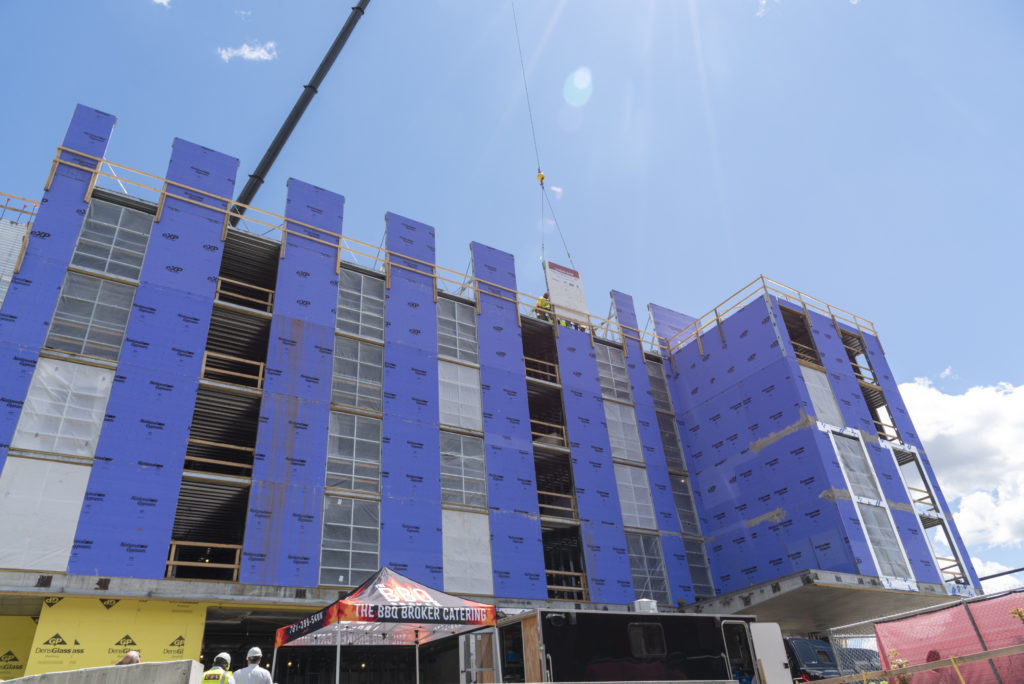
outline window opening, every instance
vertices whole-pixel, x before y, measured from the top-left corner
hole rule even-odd
[[[746,623],[737,621],[724,621],[722,625],[723,635],[725,640],[726,652],[729,662],[731,674],[730,678],[738,681],[756,683],[758,680],[749,631]]]
[[[475,307],[440,296],[437,303],[438,347],[439,355],[450,357],[457,360],[470,363],[478,363],[477,318]]]
[[[660,542],[658,536],[632,533],[626,532],[627,547],[636,599],[645,598],[654,599],[659,604],[668,606],[671,602]]]
[[[337,335],[335,339],[335,346],[333,370],[332,402],[374,411],[382,411],[383,346]]]
[[[114,361],[118,360],[136,289],[132,286],[74,272],[67,272],[57,305],[44,344],[47,348]]]
[[[583,601],[589,600],[589,596],[578,527],[572,526],[559,526],[543,525],[542,530],[542,541],[545,564],[548,599],[555,599]]]
[[[441,360],[438,364],[439,380],[439,419],[442,424],[477,431],[483,431],[482,415],[480,373],[479,369]]]
[[[361,273],[342,266],[339,273],[339,288],[337,308],[337,329],[348,334],[375,340],[384,340],[384,317],[385,283],[382,278]]]
[[[485,454],[483,439],[441,431],[440,436],[441,466],[441,482],[442,502],[447,503],[487,507]]]
[[[686,468],[682,449],[674,416],[657,413],[657,421],[667,467],[671,470],[679,472],[685,472]]]
[[[858,501],[857,507],[863,521],[866,533],[873,550],[880,574],[891,577],[902,578],[910,578],[911,576],[904,554],[886,508],[874,506]]]
[[[380,488],[381,438],[381,420],[377,418],[331,411],[329,429],[325,486],[379,494]]]
[[[172,539],[169,551],[166,577],[231,581],[237,581],[249,501],[249,486],[238,484],[186,479],[182,481],[172,532]]]
[[[148,243],[154,219],[154,215],[95,198],[90,203],[71,260],[71,265],[126,279],[138,280]]]
[[[881,501],[882,497],[876,481],[874,470],[859,439],[840,434],[832,433],[841,464],[849,482],[853,495],[877,501]]]
[[[928,540],[943,582],[966,585],[969,581],[946,520],[940,509],[931,487],[928,483],[919,455],[912,451],[893,449],[893,455],[899,467],[903,481]]]
[[[807,317],[804,313],[780,306],[784,323],[795,354],[798,361],[811,364],[819,368],[823,367],[819,354],[815,346]]]
[[[575,493],[569,457],[563,454],[552,454],[536,451],[534,459],[539,509],[540,515],[572,519],[578,518],[576,506]]]
[[[844,420],[827,376],[824,371],[801,364],[800,370],[811,401],[812,409],[817,419],[822,422],[835,427],[845,427]]]
[[[643,454],[638,431],[635,412],[632,406],[611,401],[607,399],[603,401],[607,428],[613,458],[637,462],[643,462]]]
[[[622,349],[604,344],[595,344],[595,353],[598,370],[599,381],[603,397],[625,402],[632,403],[632,393],[624,354]]]
[[[697,599],[708,598],[716,596],[705,549],[703,541],[684,538],[684,547],[691,578],[692,588]]]
[[[380,503],[375,501],[328,496],[324,500],[324,514],[320,577],[320,585],[357,586],[372,575],[378,568],[380,517]]]
[[[674,414],[674,409],[671,399],[663,364],[659,362],[646,359],[645,363],[647,370],[651,388],[652,399],[656,410],[667,414]]]
[[[670,473],[669,478],[673,499],[683,534],[699,536],[701,533],[690,484],[687,476],[683,474]]]
[[[646,470],[642,468],[615,463],[614,469],[624,526],[656,529],[656,520]]]

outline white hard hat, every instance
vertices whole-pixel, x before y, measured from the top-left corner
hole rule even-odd
[[[247,654],[247,659],[258,658],[262,658],[262,652],[259,647],[253,646],[255,647],[250,648]]]
[[[215,663],[220,660],[223,660],[230,667],[231,658],[230,654],[225,652],[221,652],[215,656],[214,661]]]

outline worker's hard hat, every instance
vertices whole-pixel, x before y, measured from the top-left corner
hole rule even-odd
[[[221,652],[215,656],[214,661],[216,663],[219,661],[225,661],[226,666],[230,666],[231,658],[230,654],[225,652]]]
[[[253,646],[255,647],[250,648],[247,654],[247,659],[258,658],[262,658],[262,652],[259,647]]]

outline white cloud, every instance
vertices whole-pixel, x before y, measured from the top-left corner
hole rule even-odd
[[[1013,575],[1007,575],[982,582],[982,587],[986,593],[994,593],[1022,587],[1024,587],[1024,583],[1019,579],[1024,573],[1018,573]],[[987,562],[979,558],[972,556],[971,561],[979,577],[991,575],[1004,571],[1017,569],[1005,566],[997,562]]]
[[[550,188],[552,192],[556,199],[561,199],[563,192],[563,187],[551,185]]]
[[[1024,441],[1024,387],[1001,383],[997,385],[972,387],[962,394],[944,394],[926,378],[917,378],[914,382],[900,385],[900,390],[933,466],[943,492],[953,505],[959,499],[956,522],[968,548],[979,545],[1016,547],[1024,544],[1024,469],[1020,465],[1020,446]]]
[[[236,57],[251,61],[267,61],[275,59],[277,55],[275,42],[269,41],[261,45],[257,43],[252,44],[246,43],[237,48],[218,48],[218,53],[223,60],[227,62]]]
[[[171,0],[152,0],[154,3],[165,7],[169,7],[170,3]]]
[[[953,371],[951,366],[947,366],[939,375],[939,379],[946,379],[954,376]]]
[[[251,19],[252,12],[247,10],[235,10],[234,13],[238,16],[244,21]]]

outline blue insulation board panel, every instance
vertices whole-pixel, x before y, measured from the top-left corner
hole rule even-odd
[[[547,585],[542,552],[543,545],[540,526],[536,518],[518,512],[494,510],[493,506],[490,515],[490,536],[494,582],[494,595],[498,597],[547,598]],[[539,561],[532,560],[540,553]]]
[[[626,361],[628,375],[630,380],[639,433],[659,531],[681,532],[672,492],[651,389],[642,346],[638,338],[637,321],[632,297],[621,292],[611,291],[617,319],[621,327],[627,355]]]
[[[839,334],[830,318],[809,310],[810,327],[813,338],[846,427],[859,429],[870,435],[875,434],[874,423]],[[788,334],[782,325],[783,334],[788,338]],[[808,411],[813,413],[813,407],[809,407]]]
[[[0,313],[0,340],[29,347],[40,348],[43,344],[62,289],[68,263],[41,255],[26,255],[20,271],[14,274]]]
[[[338,293],[337,267],[338,261],[338,249],[323,242],[336,242],[342,231],[344,197],[340,195],[293,178],[288,180],[288,195],[286,215],[290,232],[284,236],[283,257],[278,269],[275,293],[275,312],[297,319],[334,328]]]
[[[312,587],[318,584],[322,513],[324,486],[306,486],[294,483],[254,480],[251,487],[240,577],[241,583],[257,583],[279,586]]]
[[[25,376],[26,363],[32,363],[44,341],[60,292],[63,281],[86,211],[85,196],[91,176],[91,172],[60,163],[48,190],[42,196],[19,273],[13,275],[11,285],[0,309],[0,341],[17,346],[17,350],[5,350],[0,359],[0,400],[3,404],[0,422],[0,444],[9,444],[13,435],[21,405],[27,394],[29,384]],[[97,157],[103,157],[115,120],[113,116],[78,104],[63,140],[64,147]],[[96,160],[69,152],[60,152],[60,159],[91,169],[96,167]]]
[[[591,600],[606,603],[627,603],[635,599],[618,495],[595,356],[589,334],[561,326],[555,340],[565,395],[565,416],[571,456]]]
[[[45,192],[38,208],[26,252],[25,263],[40,255],[64,264],[69,262],[86,213],[85,195],[92,175],[91,170],[97,167],[96,157],[103,158],[116,120],[115,116],[81,105],[77,105],[62,143],[69,150],[58,153],[62,163],[58,165],[49,189]],[[83,168],[74,168],[70,163]]]
[[[474,242],[471,246],[473,274],[480,282],[480,306],[477,324],[481,373],[481,389],[490,514],[491,546],[495,596],[546,599],[547,594],[533,455],[522,340],[515,300],[516,282],[514,258],[511,254]]]
[[[690,327],[697,319],[688,315],[680,313],[659,305],[652,303],[648,305],[648,310],[655,325],[656,334],[665,340],[671,340],[684,330]]]
[[[250,504],[243,546],[241,582],[277,586],[314,586],[318,585],[323,491],[325,480],[338,283],[336,273],[338,251],[311,239],[325,240],[341,234],[344,197],[293,178],[289,179],[286,212],[289,230],[277,272],[275,303],[268,345],[266,375],[254,456]],[[296,497],[296,501],[277,501],[281,496]]]
[[[39,356],[38,348],[19,345],[0,340],[0,434],[3,438],[0,447],[7,448],[14,434]],[[0,469],[4,463],[0,461]]]
[[[390,283],[385,305],[384,398],[382,428],[382,483],[380,563],[438,590],[443,588],[442,526],[440,502],[440,460],[437,352],[437,323],[433,279],[434,231],[432,227],[388,212],[386,216],[386,248],[391,252]],[[405,259],[401,255],[407,255],[427,263]]]
[[[214,296],[223,250],[221,236],[225,222],[225,214],[233,188],[238,165],[237,159],[181,139],[175,139],[167,173],[167,193],[159,220],[154,223],[140,281],[156,287],[170,289],[210,299]]]
[[[793,355],[780,348],[780,334],[775,323],[781,316],[774,302],[759,298],[703,334],[701,350],[695,340],[678,351],[674,358],[678,376],[670,373],[669,386],[681,421],[684,451],[702,514],[703,533],[712,539],[707,545],[716,586],[720,592],[732,591],[812,567],[852,573],[858,571],[849,539],[864,536],[859,529],[852,529],[844,510],[849,501],[830,501],[829,493],[846,487],[830,441],[806,412],[810,399]]]
[[[213,305],[212,299],[170,290],[143,283],[136,291],[120,356],[119,363],[156,368],[192,377],[200,376]]]
[[[272,393],[265,393],[261,401],[259,422],[252,474],[252,479],[305,486],[324,486],[328,436],[329,404],[295,396]]]
[[[68,571],[148,578],[163,578],[191,423],[222,252],[217,211],[168,198],[161,221],[154,224],[108,405],[106,422],[97,447],[97,462],[105,465],[92,469]],[[208,195],[231,196],[237,160],[217,152],[176,139],[168,166],[168,193],[179,193],[201,202],[217,204]],[[166,268],[180,258],[188,266],[179,270]],[[165,251],[175,256],[169,261],[162,256]],[[141,452],[145,458],[131,458]]]
[[[335,330],[334,323],[318,324],[298,318],[293,318],[275,313],[271,322],[264,386],[265,392],[291,395],[328,403],[331,397],[333,359]]]
[[[157,579],[164,576],[169,545],[198,381],[195,375],[190,377],[167,370],[121,363],[117,369],[80,516],[68,568],[68,573]]]

